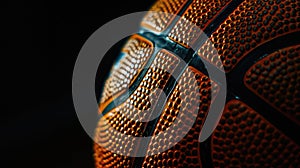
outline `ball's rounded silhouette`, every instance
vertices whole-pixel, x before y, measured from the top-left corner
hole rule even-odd
[[[141,24],[141,30],[147,30],[147,33],[141,32],[130,37],[122,50],[120,58],[115,64],[106,80],[101,97],[99,110],[104,116],[99,121],[95,134],[95,140],[101,144],[95,143],[94,148],[95,167],[300,167],[300,140],[299,136],[300,116],[300,0],[158,0],[149,10],[159,12],[154,15],[146,15]],[[184,127],[184,123],[171,135],[166,136],[162,139],[150,141],[146,149],[146,157],[134,157],[124,156],[111,152],[108,148],[118,148],[134,153],[131,145],[139,145],[139,142],[121,141],[122,146],[117,147],[114,142],[124,140],[109,129],[112,127],[123,134],[139,137],[155,135],[168,129],[179,115],[181,110],[186,111],[199,108],[197,118],[189,132],[174,146],[167,150],[153,155],[153,151],[158,150],[166,145],[180,134]],[[218,94],[218,89],[223,84],[207,75],[203,61],[216,70],[226,74],[227,84],[226,103],[220,120],[211,136],[203,142],[199,143],[199,137],[210,105],[215,99],[210,95]],[[148,122],[140,122],[139,118],[147,118],[151,114],[147,111],[151,106],[161,113],[157,118]],[[193,26],[200,28],[209,38],[209,42],[201,40],[201,33],[194,31]],[[178,71],[182,74],[178,79],[174,79],[169,72]],[[165,12],[180,16],[180,20],[163,14]],[[184,60],[189,65],[185,67],[180,66],[180,60]],[[197,51],[192,50],[190,46],[197,46]],[[167,96],[164,100],[160,98],[163,94]],[[218,52],[210,52],[213,47]],[[159,88],[157,92],[152,91]]]

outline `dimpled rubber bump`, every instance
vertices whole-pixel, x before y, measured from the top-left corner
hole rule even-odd
[[[231,1],[229,0],[212,0],[214,1],[208,0],[193,0],[193,1],[186,10],[181,18],[172,29],[168,36],[172,40],[186,47],[190,47],[200,35],[200,29],[204,29],[217,14]]]
[[[133,151],[133,146],[137,144],[134,139],[129,139],[124,135],[142,136],[146,126],[146,122],[139,122],[148,118],[155,105],[162,90],[154,90],[157,88],[163,88],[170,76],[170,75],[179,62],[178,58],[165,50],[160,50],[157,54],[147,73],[138,87],[130,97],[123,103],[111,111],[110,111],[101,118],[96,129],[95,148],[95,153],[96,167],[115,166],[131,166],[133,158],[117,155],[121,153],[114,154],[108,150],[114,151],[123,150],[122,153],[126,153],[133,155],[135,151]],[[116,144],[122,144],[122,149],[119,149]],[[116,160],[122,160],[122,162],[116,162]]]
[[[224,112],[218,125],[212,136],[211,145],[213,165],[216,167],[298,167],[300,159],[300,148],[296,143],[287,137],[255,111],[239,100],[231,100],[226,104]]]
[[[142,26],[151,30],[155,32],[161,32],[165,30],[173,19],[174,19],[174,16],[176,16],[180,10],[185,4],[188,1],[186,0],[158,0],[150,9],[150,11],[154,11],[151,13],[151,12],[146,15],[142,21]]]
[[[190,66],[183,74],[167,102],[159,119],[154,131],[154,135],[164,131],[172,125],[177,117],[183,117],[175,127],[172,134],[170,136],[163,132],[163,139],[156,139],[153,137],[148,147],[148,155],[144,160],[143,167],[197,167],[201,166],[198,137],[203,123],[209,108],[209,105],[211,101],[211,95],[215,94],[210,92],[218,92],[218,85],[212,81],[206,76]],[[188,134],[173,147],[161,153],[150,156],[154,152],[167,145],[182,133],[185,126],[184,121],[189,120],[189,115],[183,113],[189,113],[193,115],[195,109],[198,111],[197,119],[188,133]]]
[[[110,75],[106,81],[104,87],[100,102],[100,107],[104,108],[105,104],[110,103],[106,101],[116,94],[119,93],[128,88],[131,83],[138,74],[139,72],[144,66],[146,62],[152,54],[153,50],[153,44],[149,41],[138,35],[133,35],[128,41],[121,52],[125,54],[118,63],[119,65],[114,67],[111,71]]]
[[[298,46],[289,47],[275,52],[267,56],[256,63],[248,70],[244,78],[244,82],[248,88],[263,99],[281,112],[288,116],[292,119],[297,119],[298,124],[300,121],[300,45],[296,45]]]
[[[300,3],[295,0],[260,0],[254,1],[250,0],[246,0],[237,7],[237,8],[219,27],[212,35],[209,41],[200,48],[198,52],[213,64],[220,67],[219,58],[214,57],[220,57],[225,70],[227,72],[231,71],[237,64],[240,61],[252,50],[258,46],[277,37],[300,30]],[[218,54],[214,53],[202,54],[207,48],[211,48],[210,44],[218,50]]]
[[[141,136],[142,134],[139,128],[143,128],[144,124],[140,122],[136,122],[132,120],[126,118],[125,115],[114,110],[108,113],[101,118],[99,122],[95,133],[96,133],[94,140],[95,140],[94,148],[95,154],[94,152],[95,165],[97,168],[108,167],[127,167],[132,166],[133,162],[132,158],[114,153],[121,148],[116,147],[116,142],[122,145],[123,152],[126,151],[126,153],[133,153],[133,146],[136,140],[129,140],[125,135]]]

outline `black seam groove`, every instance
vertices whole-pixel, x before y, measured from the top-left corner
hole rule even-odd
[[[154,131],[159,118],[160,118],[162,111],[164,108],[166,103],[169,99],[172,93],[172,91],[175,87],[179,78],[180,78],[182,74],[187,67],[186,64],[181,61],[177,67],[174,71],[174,72],[176,75],[170,77],[170,78],[163,89],[164,94],[165,92],[166,98],[162,103],[159,102],[153,110],[153,111],[157,111],[160,112],[160,115],[156,118],[148,122],[144,132],[143,135],[145,137],[151,136],[152,135]],[[136,167],[141,167],[142,164],[144,160],[144,157],[139,158],[141,157],[135,159],[135,165],[139,165]],[[148,146],[149,144],[151,142],[148,142]],[[167,87],[167,86],[171,86],[172,87]]]
[[[296,133],[299,128],[297,124],[290,122],[287,117],[271,106],[244,86],[243,81],[244,74],[255,62],[261,59],[265,56],[277,50],[297,44],[300,44],[300,32],[295,32],[274,39],[259,46],[245,56],[243,60],[240,61],[232,71],[227,74],[227,88],[228,94],[234,94],[253,109],[261,114],[264,118],[290,138],[299,144],[300,140]],[[165,31],[160,36],[149,32],[142,32],[140,35],[150,40],[154,45],[155,50],[152,54],[145,66],[145,67],[138,75],[138,76],[134,82],[129,88],[129,94],[122,95],[118,97],[105,108],[102,114],[105,115],[106,113],[122,103],[136,90],[156,56],[160,48],[171,51],[190,65],[196,68],[201,72],[208,75],[205,69],[205,65],[215,69],[221,72],[218,68],[211,64],[202,64],[207,60],[202,60],[192,49],[188,49],[172,41],[167,38],[168,34],[176,23],[179,20],[175,18]],[[233,0],[219,13],[207,28],[202,31],[206,34],[209,38],[221,24],[244,0]],[[210,137],[208,140],[200,144],[200,149],[201,161],[204,167],[212,167],[212,162],[211,157],[202,157],[207,155],[207,153],[211,153],[210,144]],[[167,96],[166,100],[160,104],[157,105],[154,110],[158,110],[162,111],[177,83],[176,81],[182,76],[179,74],[178,78],[170,78],[163,90]],[[149,136],[153,134],[157,122],[160,116],[147,124],[146,130],[143,136]],[[139,167],[143,164],[144,157],[134,159],[134,166]],[[177,15],[181,15],[193,1],[189,0]],[[187,66],[178,65],[175,71],[181,71],[182,75]],[[197,40],[197,46],[203,46],[203,38],[200,36]],[[212,80],[214,79],[212,75]]]
[[[184,72],[187,68],[189,64],[188,62],[187,64],[185,60],[182,60],[179,64],[175,70],[173,74],[177,74],[171,77],[168,81],[163,89],[164,93],[166,94],[166,98],[163,103],[160,104],[156,106],[156,107],[154,110],[163,112],[162,111],[170,97],[177,84],[177,82],[180,78]],[[153,130],[157,122],[160,117],[160,116],[155,119],[149,122],[148,126],[147,127],[149,126],[151,128],[146,128],[146,130],[149,130],[149,131],[145,131],[144,137],[145,136],[149,136],[153,134],[154,130]],[[150,130],[152,130],[151,132]],[[153,124],[150,124],[151,123]]]
[[[128,91],[127,93],[122,93],[119,97],[115,98],[112,102],[107,105],[102,112],[102,116],[103,116],[107,113],[114,108],[127,100],[131,94],[135,91],[146,74],[148,70],[160,49],[165,49],[169,51],[173,51],[177,56],[184,60],[188,60],[192,57],[190,57],[191,50],[189,50],[173,42],[169,41],[164,38],[160,36],[158,36],[148,32],[149,33],[142,34],[138,34],[141,36],[148,39],[149,40],[154,44],[154,50],[151,56],[140,73],[138,75],[135,81],[129,86]]]
[[[287,117],[277,110],[271,106],[259,97],[253,93],[245,87],[240,85],[234,85],[236,86],[230,85],[234,87],[238,88],[239,92],[234,92],[233,94],[237,95],[239,97],[238,99],[246,104],[261,115],[264,118],[284,134],[291,138],[295,143],[299,144],[300,140],[300,137],[295,133],[299,130],[299,126],[295,123],[290,121]]]
[[[245,56],[245,58],[237,64],[235,68],[229,73],[227,75],[228,86],[230,86],[232,92],[236,95],[241,98],[241,100],[247,104],[256,111],[260,114],[269,122],[286,135],[292,139],[299,144],[300,140],[300,137],[295,134],[300,128],[298,124],[288,119],[288,117],[270,105],[257,95],[252,92],[243,84],[243,80],[244,76],[249,68],[250,68],[258,61],[272,53],[281,49],[299,44],[300,44],[300,32],[294,32],[283,36],[278,37],[259,46]]]
[[[224,8],[211,22],[203,31],[204,35],[201,33],[199,38],[196,40],[195,44],[196,48],[200,48],[202,46],[206,39],[210,37],[215,31],[225,20],[244,0],[234,0],[228,4]],[[201,38],[201,34],[203,36],[205,36],[205,38]]]
[[[153,41],[149,40],[153,43],[154,47],[154,50],[148,61],[145,65],[141,72],[138,74],[134,82],[129,86],[128,91],[128,92],[122,94],[118,97],[116,98],[106,106],[102,112],[102,117],[110,111],[117,106],[118,106],[127,100],[130,96],[137,88],[145,75],[147,72],[152,63],[155,58],[157,53],[158,53],[158,48],[156,47],[155,46],[156,45]]]
[[[249,90],[243,83],[243,79],[245,74],[250,67],[256,62],[262,59],[266,56],[278,50],[298,44],[300,44],[300,39],[296,37],[300,37],[300,32],[295,32],[279,37],[278,37],[259,46],[252,51],[244,57],[244,59],[239,62],[234,69],[234,70],[226,74],[227,82],[227,99],[229,94],[233,94],[236,98],[241,100],[250,106],[250,107],[258,112],[273,125],[280,130],[286,135],[292,139],[297,143],[300,142],[300,139],[295,132],[300,129],[298,124],[290,121],[287,116],[286,116],[270,105],[258,96]],[[194,58],[192,62],[191,60],[191,65],[200,71],[205,73],[205,75],[209,75],[203,70],[203,62],[208,62],[204,59],[200,59],[199,56]],[[213,70],[213,67],[215,72],[221,73],[223,72],[210,63],[204,64]],[[214,80],[214,76],[210,76],[211,79]],[[284,43],[281,41],[285,41]]]
[[[176,86],[177,82],[182,75],[182,74],[189,64],[188,60],[189,61],[191,61],[193,56],[194,51],[192,49],[188,49],[164,38],[155,35],[151,33],[147,33],[143,36],[151,40],[155,40],[158,39],[158,43],[157,44],[159,48],[169,50],[167,51],[172,51],[173,54],[180,58],[179,64],[178,65],[175,69],[172,75],[175,75],[169,78],[163,90],[166,96],[166,98],[162,103],[158,103],[154,109],[154,111],[158,111],[162,112],[163,109],[165,105],[172,93],[172,92]],[[143,136],[147,137],[152,135],[154,131],[157,122],[161,115],[159,115],[159,116],[151,121],[148,122],[144,132]],[[139,157],[135,159],[135,165],[137,165],[137,167],[141,167],[142,164],[144,160],[144,157]]]
[[[215,31],[223,22],[225,19],[229,17],[229,15],[245,0],[234,0],[228,4],[212,21],[209,26],[208,26],[203,30],[205,38],[201,39],[201,36],[196,40],[195,45],[198,48],[202,47],[202,46],[205,42],[204,40],[210,37]],[[205,167],[213,167],[212,163],[212,159],[210,155],[211,153],[211,149],[207,147],[210,146],[210,138],[207,138],[209,139],[202,143],[200,143],[200,154],[201,164]],[[209,76],[206,70],[204,72],[202,69],[204,65],[203,64],[204,62],[205,66],[205,67],[210,68],[210,70],[214,73],[224,73],[216,67],[209,63],[205,60],[204,59],[200,59],[201,60],[196,62],[202,63],[202,66],[197,65],[195,61],[191,61],[191,64],[195,66],[201,72],[202,72],[208,76],[213,80],[221,85],[218,81],[214,80],[214,76]],[[197,54],[197,50],[194,56],[194,57],[194,58],[199,60],[199,57]],[[201,149],[203,146],[205,150]],[[227,89],[229,85],[227,83]]]
[[[155,41],[155,45],[156,45],[161,48],[170,51],[172,51],[183,60],[187,59],[192,60],[189,57],[191,50],[188,50],[184,47],[168,39],[168,35],[174,26],[179,20],[182,17],[177,17],[180,16],[181,16],[193,1],[194,0],[188,0],[186,3],[178,13],[176,18],[175,17],[164,31],[159,34],[161,34],[160,36],[153,34],[155,33],[148,32],[142,29],[140,33],[140,35],[148,39],[153,42]],[[154,110],[158,110],[161,112],[173,90],[175,88],[175,84],[178,79],[174,79],[172,75],[171,77],[167,82],[163,90],[166,96],[166,100],[161,104],[157,104]],[[160,117],[160,114],[157,118],[147,123],[144,133],[144,136],[148,136],[153,134],[155,126],[157,122]],[[141,167],[145,158],[146,157],[136,157],[133,162],[134,167]],[[180,70],[181,64],[181,59],[180,62],[175,71],[176,71]],[[155,58],[157,54],[153,54]],[[181,69],[182,73],[185,71]],[[181,74],[177,77],[180,78]],[[168,88],[172,88],[168,90],[167,91]],[[186,67],[182,68],[185,69]],[[148,144],[150,143],[149,141]]]
[[[167,26],[163,31],[159,32],[154,32],[153,34],[157,35],[162,36],[168,37],[168,35],[174,26],[179,20],[182,17],[178,17],[181,16],[193,1],[194,0],[187,0],[187,1],[177,14],[173,14],[169,13],[171,16],[174,15],[176,16],[172,19],[170,24],[168,25]],[[140,33],[143,34],[144,32],[148,32],[152,30],[151,29],[143,27],[141,27]]]
[[[206,33],[208,37],[212,35],[212,34],[223,22],[229,16],[244,0],[232,0],[218,15],[210,24],[209,27],[208,25],[204,31],[204,33]]]
[[[201,143],[200,144],[200,156],[201,162],[203,166],[203,167],[207,168],[208,167],[213,167],[213,164],[211,156],[211,137],[208,138],[208,139]],[[203,152],[204,151],[206,152]]]
[[[190,61],[186,59],[186,55],[190,50],[166,38],[168,36],[162,36],[156,35],[153,33],[149,32],[145,31],[147,32],[141,32],[141,36],[145,37],[150,40],[153,44],[155,48],[159,47],[160,48],[164,48],[170,51],[173,51],[178,56],[182,59],[186,60],[186,61],[190,62]],[[119,105],[127,99],[134,91],[138,86],[141,81],[148,70],[148,69],[155,57],[158,51],[156,49],[152,54],[152,55],[149,59],[144,68],[138,75],[136,79],[130,87],[129,85],[129,93],[123,94],[118,97],[112,102],[107,105],[104,110],[103,109],[102,115],[104,115],[115,107]],[[221,24],[223,20],[225,20],[228,16],[243,0],[235,0],[227,5],[225,8],[211,23],[212,26],[208,26],[203,32],[206,34],[210,36],[214,30],[215,29]],[[178,14],[178,16],[182,15],[184,12],[193,1],[194,0],[188,0],[184,7],[181,10]],[[172,27],[176,24],[179,18],[177,18],[172,21],[172,22],[165,31],[167,35]],[[205,42],[202,39],[200,46],[201,45]],[[201,40],[202,35],[198,38]],[[228,6],[232,6],[233,7],[228,7]],[[192,59],[193,55],[190,59]],[[217,20],[219,21],[214,21]]]
[[[253,64],[263,58],[267,55],[284,48],[298,44],[300,44],[300,31],[296,31],[273,39],[264,43],[257,47],[245,56],[235,67],[232,71],[228,73],[228,77],[231,78],[235,75],[241,71],[245,71],[249,69]]]
[[[188,49],[172,41],[167,38],[167,35],[180,18],[175,18],[169,26],[164,32],[166,36],[158,36],[153,33],[141,31],[140,35],[147,38],[153,43],[155,47],[163,48],[173,52],[182,59],[190,64],[194,57],[197,57],[196,51],[191,50],[193,49]],[[111,110],[126,100],[134,91],[142,80],[148,69],[152,63],[155,58],[158,51],[156,49],[146,64],[144,69],[140,73],[134,82],[129,88],[129,94],[122,95],[118,97],[105,108],[102,113],[104,115]],[[207,27],[204,31],[209,37],[213,32],[222,22],[238,5],[243,0],[238,0],[230,3],[227,6],[211,23],[211,25]],[[166,96],[167,94],[167,99],[160,105],[155,108],[155,110],[162,110],[170,96],[175,87],[177,83],[176,81],[180,78],[180,74],[177,80],[173,78],[169,79],[165,87],[166,88],[172,88],[168,90],[164,89]],[[156,124],[160,116],[154,120],[149,122],[146,127],[145,136],[152,135]],[[144,157],[135,158],[133,162],[135,167],[138,167],[142,165]],[[178,15],[182,15],[183,13],[193,1],[189,0],[185,6],[181,10]],[[186,65],[183,69],[180,65],[175,69],[181,69],[182,74],[187,67]],[[205,42],[201,39],[201,35],[199,38],[201,42],[200,46]],[[201,72],[207,73],[205,69],[201,68]],[[200,155],[205,155],[201,149],[200,151]],[[200,158],[202,163],[204,163],[202,158]],[[205,164],[206,167],[209,165]],[[232,5],[232,7],[227,7]]]

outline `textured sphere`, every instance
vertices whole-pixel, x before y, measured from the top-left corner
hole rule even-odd
[[[103,115],[96,129],[95,140],[103,145],[94,144],[94,155],[96,167],[269,167],[300,167],[300,43],[300,0],[159,0],[149,10],[158,12],[154,15],[146,15],[141,23],[141,30],[151,31],[146,33],[141,32],[130,37],[121,52],[120,59],[116,62],[104,84],[99,110]],[[111,152],[108,148],[117,148],[115,142],[121,141],[121,149],[134,153],[132,145],[139,145],[139,142],[124,141],[121,137],[109,129],[113,128],[123,134],[139,137],[155,135],[169,128],[182,111],[189,112],[190,109],[198,109],[198,113],[192,127],[188,132],[176,145],[165,151],[153,154],[153,152],[169,144],[185,127],[184,123],[171,135],[158,140],[151,140],[146,148],[148,156],[142,157],[133,157],[125,156]],[[210,77],[205,69],[203,62],[209,65],[217,71],[221,71],[226,74],[227,84],[227,92],[225,105],[221,118],[211,136],[203,142],[199,143],[199,137],[209,110],[210,105],[214,100],[213,95],[218,94],[219,89],[223,84],[219,81]],[[140,118],[149,118],[151,114],[150,108],[159,111],[160,116],[148,122],[141,122]],[[203,41],[201,33],[192,27],[197,26],[208,36],[209,40]],[[165,15],[159,11],[179,15],[179,19]],[[170,72],[180,72],[178,79],[174,79]],[[180,66],[183,60],[188,66]],[[217,52],[210,52],[213,47]],[[162,99],[162,94],[167,96]],[[192,50],[190,46],[198,50]]]

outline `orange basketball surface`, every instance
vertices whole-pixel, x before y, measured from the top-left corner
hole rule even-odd
[[[97,168],[104,167],[300,167],[300,140],[299,136],[300,116],[300,0],[223,0],[219,1],[197,0],[159,0],[149,9],[158,12],[154,15],[146,15],[141,24],[141,28],[151,33],[138,33],[129,38],[122,51],[123,56],[118,62],[105,82],[100,104],[100,111],[103,115],[99,122],[95,132],[95,141],[106,145],[99,145],[95,142],[94,151],[95,164]],[[122,141],[124,137],[116,135],[112,128],[125,135],[131,135],[137,137],[152,136],[164,131],[169,128],[182,111],[188,112],[192,109],[198,109],[198,113],[192,127],[188,132],[176,145],[165,151],[156,153],[155,151],[167,146],[173,138],[180,134],[185,125],[178,126],[171,136],[167,135],[158,140],[153,139],[148,143],[146,157],[134,157],[119,155],[107,149],[117,148],[115,142],[123,144],[120,149],[135,154],[132,145],[139,145],[139,142]],[[220,120],[211,136],[203,142],[198,141],[211,104],[214,100],[214,96],[223,84],[215,79],[211,79],[205,70],[204,61],[220,72],[223,66],[227,81],[227,93],[225,106]],[[157,118],[148,122],[143,122],[139,120],[150,118],[150,105],[152,110],[159,110],[160,114]],[[180,71],[180,76],[176,80],[170,75],[174,71]],[[201,41],[201,33],[208,35],[209,41]],[[195,25],[204,32],[197,32],[189,23]],[[179,19],[166,15],[162,12],[178,15]],[[161,46],[160,39],[165,39],[167,45]],[[180,66],[182,61],[188,64],[184,67]],[[217,52],[210,52],[213,47]],[[161,99],[162,95],[166,95],[165,99]],[[193,51],[190,46],[198,49]]]

